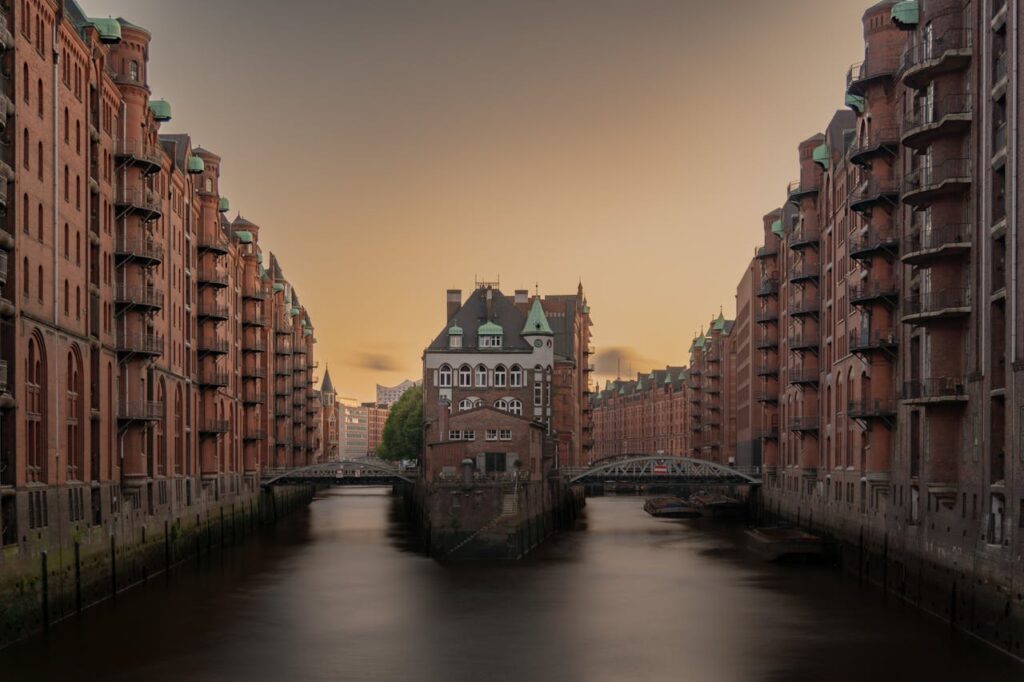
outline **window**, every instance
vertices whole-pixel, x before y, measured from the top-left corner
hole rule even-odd
[[[541,381],[536,381],[534,384],[534,405],[539,406],[543,405],[543,387]]]
[[[25,169],[30,169],[30,138],[29,131],[26,127],[23,132],[23,151],[24,149],[23,165]]]
[[[459,387],[470,387],[472,380],[472,372],[470,366],[464,365],[459,368]]]
[[[452,370],[450,366],[446,365],[442,365],[439,370],[439,378],[438,383],[439,387],[452,387]]]
[[[512,441],[512,433],[510,429],[500,429],[499,434],[499,439],[503,441]]]
[[[484,404],[481,399],[473,397],[464,399],[459,402],[459,410],[464,411],[480,407]]]
[[[523,412],[523,406],[521,401],[517,399],[514,399],[508,402],[508,411],[512,414],[519,416],[521,416]]]
[[[476,370],[476,387],[487,387],[488,372],[487,368],[483,365],[479,365]]]
[[[479,346],[482,348],[502,348],[502,335],[481,335]]]
[[[43,92],[43,82],[40,78],[37,82],[37,114],[41,119],[44,115]]]
[[[129,64],[129,79],[132,81],[139,81],[139,65],[137,61],[133,60]]]
[[[485,441],[498,441],[498,431],[495,429],[487,429],[485,432]]]
[[[522,368],[518,365],[513,365],[510,372],[510,387],[522,387],[524,384],[524,374]]]
[[[498,365],[494,370],[493,385],[500,388],[506,386],[507,372],[506,368],[502,365]]]
[[[476,437],[475,431],[469,430],[471,431],[463,431],[462,434],[463,440],[468,441],[475,441]]]
[[[485,471],[488,473],[502,473],[506,471],[506,453],[485,453]]]
[[[508,411],[508,402],[504,399],[500,399],[494,402],[494,408],[503,411]]]

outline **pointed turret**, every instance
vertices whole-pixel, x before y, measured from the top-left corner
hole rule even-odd
[[[321,392],[325,394],[335,394],[335,391],[333,387],[329,373],[329,369],[325,368],[324,376],[322,382],[321,388]]]
[[[535,297],[530,310],[525,324],[521,333],[523,337],[534,336],[554,336],[553,332],[549,324],[545,314],[539,297]]]

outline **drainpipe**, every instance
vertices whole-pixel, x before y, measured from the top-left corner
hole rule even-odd
[[[1011,277],[1010,302],[1011,318],[1011,360],[1015,363],[1021,358],[1017,348],[1018,288],[1018,272],[1017,259],[1018,237],[1017,195],[1018,147],[1018,91],[1019,53],[1014,49],[1008,49],[1008,57],[1010,57],[1009,82],[1012,94],[1008,99],[1010,109],[1008,113],[1009,123],[1008,140],[1008,159],[1010,175],[1008,184],[1010,188],[1008,214],[1011,247],[1010,251],[1011,261],[1010,265]],[[1018,7],[1009,13],[1012,18],[1012,44],[1016,45],[1019,38],[1019,0],[1017,0]]]
[[[59,9],[56,14],[51,33],[52,69],[52,93],[53,177],[52,189],[53,203],[52,214],[53,226],[53,324],[56,329],[59,322],[59,292],[59,229],[58,177],[59,159],[59,121],[58,110],[59,93],[58,70],[60,59],[60,54],[57,49],[59,32],[59,26],[63,20],[63,9]],[[61,404],[62,400],[58,389],[55,402],[54,437],[56,467],[58,476],[60,471]],[[59,382],[53,382],[54,386],[59,386]]]

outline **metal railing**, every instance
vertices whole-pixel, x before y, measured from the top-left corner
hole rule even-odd
[[[818,415],[811,415],[809,416],[793,416],[789,418],[788,427],[789,431],[818,431],[820,422]]]
[[[124,234],[119,234],[115,240],[114,251],[116,255],[133,258],[141,258],[153,261],[161,261],[163,258],[163,248],[154,240],[147,238],[138,237],[134,238],[127,238]]]
[[[971,29],[965,28],[949,29],[940,36],[930,38],[923,36],[908,46],[901,55],[898,74],[902,77],[908,71],[932,61],[940,60],[947,52],[969,50],[973,49],[973,33]]]
[[[973,231],[972,223],[951,223],[927,229],[912,230],[905,238],[903,242],[903,256],[909,256],[926,251],[940,250],[952,246],[970,246]]]
[[[162,354],[164,344],[162,336],[156,334],[144,333],[122,333],[118,333],[117,344],[117,348],[118,352],[144,353],[148,354]]]
[[[136,287],[123,285],[119,284],[115,289],[115,303],[127,304],[157,308],[162,308],[164,303],[164,295],[163,291],[154,287]]]
[[[902,399],[906,400],[943,398],[964,398],[967,394],[965,377],[960,376],[945,376],[905,381],[903,385]]]
[[[849,349],[852,351],[858,351],[895,346],[897,343],[897,334],[895,330],[891,328],[883,328],[879,329],[868,329],[854,330],[850,332],[848,337],[849,343]]]
[[[894,75],[900,66],[900,61],[898,57],[890,55],[881,55],[875,56],[869,54],[866,60],[855,63],[848,68],[846,80],[847,89],[866,81],[876,78]]]
[[[895,281],[881,281],[873,280],[871,281],[865,281],[849,288],[849,300],[855,305],[885,299],[894,299],[897,295],[897,286]]]
[[[921,292],[911,294],[904,299],[903,315],[936,314],[944,311],[970,308],[970,290],[966,288],[953,288],[921,293]]]
[[[909,114],[903,119],[902,136],[908,136],[925,127],[939,123],[944,119],[950,116],[969,116],[972,112],[972,96],[968,93],[946,95],[935,100],[931,108],[926,106]]]
[[[896,401],[892,399],[863,399],[859,400],[849,400],[847,407],[847,416],[854,419],[880,416],[894,415],[896,411]]]
[[[229,316],[228,307],[224,305],[200,303],[198,307],[198,316],[201,317],[223,319],[227,319]]]
[[[158,214],[162,211],[159,199],[151,190],[135,187],[126,187],[119,184],[115,187],[115,204],[145,211],[149,213]]]
[[[141,420],[158,420],[163,418],[165,413],[165,407],[163,402],[140,400],[129,400],[119,405],[118,410],[118,416],[124,419]]]
[[[819,346],[820,342],[820,337],[819,333],[806,331],[788,336],[788,345],[790,349],[796,349],[815,348]]]

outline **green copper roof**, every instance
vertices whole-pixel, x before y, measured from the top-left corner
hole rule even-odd
[[[122,38],[121,25],[116,19],[110,18],[90,18],[89,20],[99,33],[101,43],[108,44],[115,44],[120,43]]]
[[[891,19],[900,29],[909,29],[915,27],[919,21],[919,4],[918,0],[906,0],[895,4],[891,10]]]
[[[452,325],[448,330],[448,334],[452,336],[462,336],[464,332],[462,328],[457,325]]]
[[[823,143],[814,149],[812,157],[814,162],[818,164],[828,171],[830,164],[830,153],[827,145]]]
[[[644,377],[639,377],[636,386],[636,391],[641,391],[645,390]]]
[[[845,97],[845,104],[858,113],[863,113],[865,106],[865,98],[857,95],[847,94]]]
[[[492,321],[488,321],[478,328],[478,335],[503,335],[503,328]]]
[[[773,221],[771,228],[772,233],[781,238],[784,236],[784,232],[783,223],[781,219]]]
[[[187,164],[187,172],[191,174],[198,174],[205,171],[205,163],[201,157],[195,156],[189,156]]]
[[[285,287],[283,283],[274,283],[273,288],[273,290],[275,293],[283,291]]]
[[[292,307],[290,313],[292,316],[296,316],[300,313],[300,309],[297,307]]]
[[[717,319],[714,320],[713,325],[713,329],[720,331],[724,331],[726,323],[723,312],[721,312]]]
[[[589,314],[590,312],[590,306],[588,305],[584,305],[582,309],[582,312],[585,314]]]
[[[313,335],[314,332],[312,328],[308,328],[304,329],[303,334],[305,337],[309,337]]]
[[[253,236],[252,232],[244,230],[239,230],[234,232],[235,237],[243,244],[251,244],[253,241]]]
[[[166,100],[159,99],[149,101],[149,108],[153,115],[155,120],[159,122],[165,122],[170,121],[172,117],[171,112],[171,106]]]
[[[546,318],[539,298],[534,298],[532,305],[522,331],[522,335],[549,335],[553,336],[553,332]]]
[[[230,209],[230,203],[228,197],[220,197],[218,207],[218,211],[222,213],[227,213]]]

